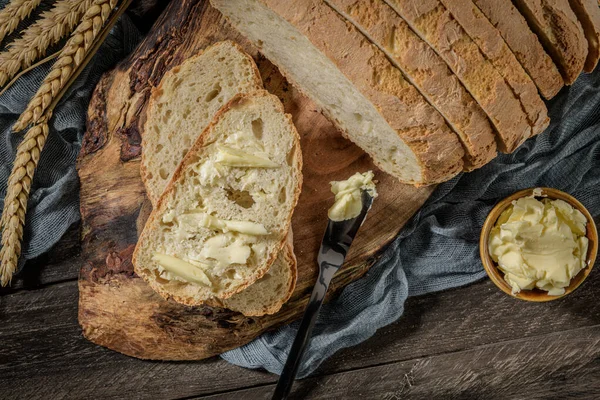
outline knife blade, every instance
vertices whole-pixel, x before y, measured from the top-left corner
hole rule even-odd
[[[372,205],[373,197],[364,189],[361,193],[362,207],[360,214],[352,219],[341,221],[329,220],[320,248],[317,259],[319,267],[319,274],[294,341],[291,348],[285,365],[274,392],[272,400],[286,399],[290,392],[298,370],[301,364],[303,354],[310,341],[312,331],[332,278],[343,264],[352,243],[360,227],[365,220],[366,216]]]

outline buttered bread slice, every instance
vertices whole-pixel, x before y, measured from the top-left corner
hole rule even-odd
[[[142,138],[142,154],[141,175],[150,201],[155,205],[180,162],[197,138],[211,121],[218,110],[237,94],[262,89],[262,81],[254,61],[236,44],[230,41],[223,41],[208,47],[201,53],[188,59],[165,74],[157,88],[153,91],[148,106],[147,117]]]
[[[171,181],[152,212],[139,239],[133,258],[135,272],[150,284],[152,288],[163,296],[188,305],[197,305],[214,298],[227,299],[261,278],[269,269],[286,240],[293,210],[299,196],[301,185],[301,156],[298,133],[278,98],[263,90],[248,94],[237,95],[217,113],[214,119],[198,138],[175,172]]]

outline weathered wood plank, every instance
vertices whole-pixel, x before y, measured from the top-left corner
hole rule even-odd
[[[61,398],[101,397],[108,398],[175,398],[223,392],[259,385],[268,385],[275,382],[276,376],[267,373],[242,369],[215,358],[199,362],[150,362],[133,359],[92,344],[83,338],[76,319],[77,282],[68,282],[33,291],[22,291],[0,297],[0,378],[1,396],[35,398],[41,394]],[[470,351],[475,348],[518,339],[534,340],[548,333],[600,325],[600,299],[595,287],[600,281],[600,275],[592,273],[590,280],[570,296],[553,304],[539,305],[516,301],[501,293],[488,280],[456,290],[409,299],[404,316],[396,323],[379,331],[373,338],[359,346],[342,351],[326,362],[317,375],[336,375],[341,386],[353,380],[353,375],[339,375],[340,372],[423,358],[450,352]],[[575,368],[575,364],[563,364],[564,370]],[[400,380],[395,374],[390,372],[390,380]],[[529,376],[534,382],[537,378],[533,372]],[[490,369],[485,373],[493,376],[495,372]],[[320,384],[317,378],[308,382]]]
[[[58,282],[77,279],[78,273],[81,266],[81,261],[78,256],[81,250],[80,237],[80,223],[74,223],[67,231],[59,241],[53,247],[50,251],[34,259],[27,261],[22,271],[14,277],[10,287],[0,288],[0,296],[21,289],[33,289],[42,286]]]
[[[470,350],[407,361],[399,362],[325,376],[306,379],[295,384],[291,399],[473,399],[546,399],[567,398],[591,399],[600,397],[600,325],[478,347]],[[270,399],[275,385],[264,385],[255,388],[200,398],[215,400],[220,399]]]

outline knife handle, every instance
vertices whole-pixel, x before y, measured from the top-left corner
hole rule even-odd
[[[313,290],[296,336],[289,353],[286,363],[278,381],[272,399],[277,400],[286,399],[290,392],[298,370],[301,364],[303,354],[307,346],[310,342],[311,334],[313,329],[326,293],[334,273],[338,270],[339,266],[323,265],[320,270],[318,278]]]

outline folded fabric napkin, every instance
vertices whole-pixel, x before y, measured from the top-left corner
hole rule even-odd
[[[405,301],[408,297],[465,285],[483,278],[485,274],[479,257],[478,242],[481,228],[488,213],[499,200],[521,189],[539,186],[553,187],[572,194],[586,206],[594,217],[600,216],[600,70],[592,74],[581,76],[573,86],[565,89],[548,104],[551,124],[543,134],[529,140],[513,154],[500,156],[483,168],[460,176],[439,186],[423,207],[402,230],[398,238],[386,249],[381,258],[363,278],[347,286],[338,298],[323,306],[316,324],[311,344],[306,352],[298,376],[305,377],[313,372],[321,363],[340,349],[357,345],[372,336],[378,329],[395,321],[403,314]],[[223,354],[222,358],[234,364],[250,368],[262,368],[280,375],[300,322],[296,322],[264,335],[246,345]]]
[[[94,57],[77,79],[57,106],[49,123],[50,133],[36,171],[28,204],[23,246],[20,268],[27,259],[34,258],[47,251],[58,241],[69,227],[80,219],[79,206],[79,181],[75,167],[76,158],[79,152],[85,128],[87,108],[92,91],[103,73],[111,68],[133,50],[141,39],[140,33],[127,16],[122,16]],[[2,209],[7,187],[7,181],[11,171],[17,148],[25,133],[13,133],[11,128],[37,90],[51,67],[52,61],[29,71],[4,93],[0,98],[0,213]]]

